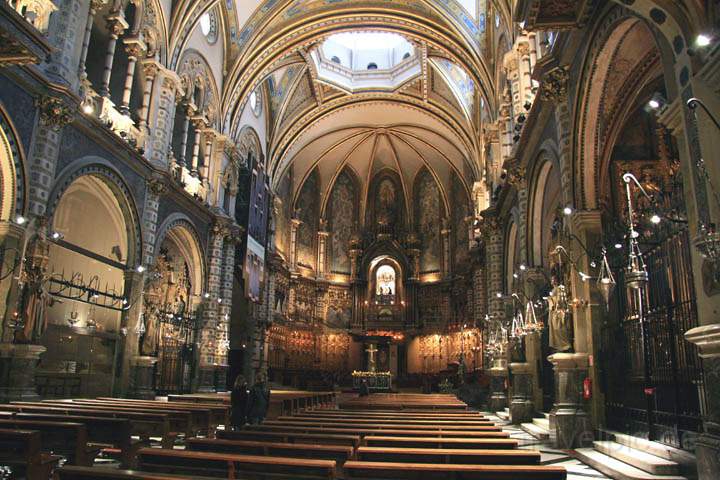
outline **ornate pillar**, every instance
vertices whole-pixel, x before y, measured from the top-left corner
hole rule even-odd
[[[54,2],[48,1],[38,2],[51,6],[48,12],[49,20],[46,36],[54,50],[50,55],[49,61],[43,65],[43,69],[53,82],[70,85],[73,90],[77,85],[78,78],[77,71],[79,51],[77,47],[79,35],[82,35],[83,24],[84,2],[80,0],[55,0]],[[40,30],[44,27],[36,23],[36,27]]]
[[[184,94],[179,77],[173,72],[163,68],[159,64],[155,63],[158,67],[160,76],[156,76],[154,91],[151,95],[147,116],[148,125],[154,125],[150,130],[145,146],[145,156],[154,167],[162,171],[169,171],[169,156],[172,146],[172,139],[176,110],[176,106]]]
[[[137,62],[138,58],[142,57],[146,49],[144,42],[138,37],[131,38],[125,38],[124,40],[126,52],[128,56],[128,63],[124,86],[121,103],[119,110],[123,115],[129,115],[129,106]]]
[[[87,80],[86,64],[87,56],[95,14],[104,6],[107,0],[91,0],[89,6],[89,11],[87,16],[81,49],[78,73],[81,81]]]
[[[203,151],[203,161],[200,170],[200,177],[206,186],[209,184],[209,180],[212,149],[213,145],[213,141],[215,137],[215,132],[212,130],[205,130],[205,141]]]
[[[157,62],[153,59],[147,59],[142,62],[143,73],[145,76],[145,85],[143,89],[143,95],[138,112],[138,116],[139,120],[138,127],[143,134],[147,134],[148,122],[148,115],[150,112],[150,95],[152,95],[153,85],[155,82],[155,78],[159,70]]]
[[[124,18],[122,12],[116,11],[106,17],[109,34],[109,39],[106,52],[105,63],[100,90],[99,92],[102,97],[109,98],[110,94],[109,86],[111,78],[117,40],[122,33],[128,28],[128,24]]]
[[[217,218],[212,227],[210,242],[208,247],[207,278],[207,298],[203,310],[202,327],[200,333],[200,342],[199,375],[198,392],[215,392],[215,373],[217,345],[217,328],[219,321],[218,316],[230,313],[219,308],[224,301],[221,290],[221,283],[223,271],[223,251],[224,239],[230,232],[227,219]]]
[[[448,223],[448,219],[442,219],[442,225],[441,234],[443,253],[443,276],[446,278],[450,276],[451,272],[451,258],[450,239],[451,229]]]
[[[320,221],[320,229],[318,232],[318,251],[317,266],[318,278],[322,279],[326,278],[327,250],[327,240],[330,234],[327,230],[327,221],[322,219]]]
[[[183,124],[181,134],[180,148],[180,152],[176,152],[177,154],[177,163],[180,168],[183,168],[187,166],[186,156],[187,154],[187,148],[189,129],[190,123],[190,119],[192,112],[192,107],[186,103],[182,108],[184,109]]]
[[[196,177],[199,176],[199,157],[202,132],[206,126],[206,122],[202,116],[192,119],[194,130],[194,136],[190,170],[191,175]]]
[[[293,271],[297,270],[297,233],[299,228],[302,223],[300,219],[293,217],[291,220],[290,243],[290,270]]]

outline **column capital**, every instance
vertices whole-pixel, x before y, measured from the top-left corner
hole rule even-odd
[[[123,42],[125,45],[125,50],[128,56],[128,57],[136,59],[142,58],[147,50],[147,47],[145,43],[139,36],[133,36],[135,37],[124,38]]]
[[[542,100],[554,103],[560,103],[566,101],[568,96],[568,86],[569,74],[567,66],[557,66],[546,72],[542,79],[540,91],[540,97]]]
[[[600,210],[577,210],[572,213],[571,220],[571,224],[576,231],[598,231],[602,229],[602,214]]]
[[[41,124],[52,128],[55,130],[59,130],[66,125],[70,123],[74,120],[74,113],[68,104],[58,98],[49,96],[41,96],[36,101],[36,105],[39,110]]]
[[[120,36],[129,26],[123,15],[120,11],[111,12],[111,13],[105,17],[110,34],[116,38]]]

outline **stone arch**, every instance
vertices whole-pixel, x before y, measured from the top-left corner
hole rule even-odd
[[[126,265],[131,267],[141,262],[142,256],[142,232],[138,213],[134,197],[121,173],[106,159],[94,156],[88,156],[75,161],[58,174],[58,179],[49,196],[46,214],[49,218],[53,216],[63,195],[74,182],[84,176],[92,176],[103,182],[110,190],[118,203],[123,215],[128,236],[128,248]]]
[[[24,215],[27,203],[27,192],[24,151],[18,135],[4,107],[0,103],[0,221],[8,221],[18,215]]]
[[[546,266],[548,232],[553,225],[548,220],[555,214],[552,210],[557,208],[562,201],[561,173],[558,158],[554,152],[547,150],[543,150],[538,157],[529,188],[530,196],[528,204],[528,228],[529,250],[530,254],[528,260],[531,265],[538,266]]]
[[[518,215],[517,207],[515,207],[512,212],[505,231],[505,259],[503,268],[505,272],[503,286],[506,292],[513,292],[513,276],[515,265],[519,257],[519,223],[516,218]]]
[[[186,94],[186,98],[194,103],[200,113],[204,113],[211,124],[216,124],[219,120],[219,102],[220,96],[217,84],[209,64],[204,56],[196,50],[192,49],[187,49],[183,53],[176,70],[182,81]],[[199,91],[199,95],[195,94]]]
[[[205,289],[206,283],[206,270],[205,257],[197,230],[191,220],[185,214],[179,213],[173,213],[159,226],[154,251],[159,252],[161,247],[166,239],[170,239],[178,248],[185,259],[190,269],[190,277],[192,281],[192,292],[199,297]]]
[[[256,161],[264,162],[264,157],[261,140],[259,136],[253,127],[246,125],[240,131],[238,137],[238,146],[240,155],[243,159],[247,159],[250,153],[254,154]]]
[[[577,96],[576,116],[575,157],[573,169],[574,185],[574,203],[577,208],[597,209],[599,201],[599,187],[602,183],[602,167],[620,122],[641,86],[659,74],[661,54],[656,38],[645,21],[620,8],[615,8],[604,17],[593,33],[595,40],[588,54]]]

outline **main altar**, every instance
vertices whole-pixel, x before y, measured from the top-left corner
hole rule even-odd
[[[390,391],[392,388],[392,375],[390,371],[377,371],[377,364],[375,356],[378,351],[375,344],[371,343],[365,351],[367,355],[367,371],[353,371],[352,375],[353,379],[353,386],[355,390],[359,390],[363,381],[366,381],[370,391]]]

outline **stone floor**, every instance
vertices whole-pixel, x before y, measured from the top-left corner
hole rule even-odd
[[[499,425],[502,425],[504,430],[509,432],[512,439],[517,439],[520,443],[520,448],[538,450],[541,452],[541,464],[546,465],[556,465],[565,467],[568,472],[567,480],[571,480],[608,479],[608,477],[587,465],[574,458],[571,451],[560,450],[555,448],[547,441],[540,441],[522,430],[517,426],[508,424],[493,414],[486,413],[484,414]]]

